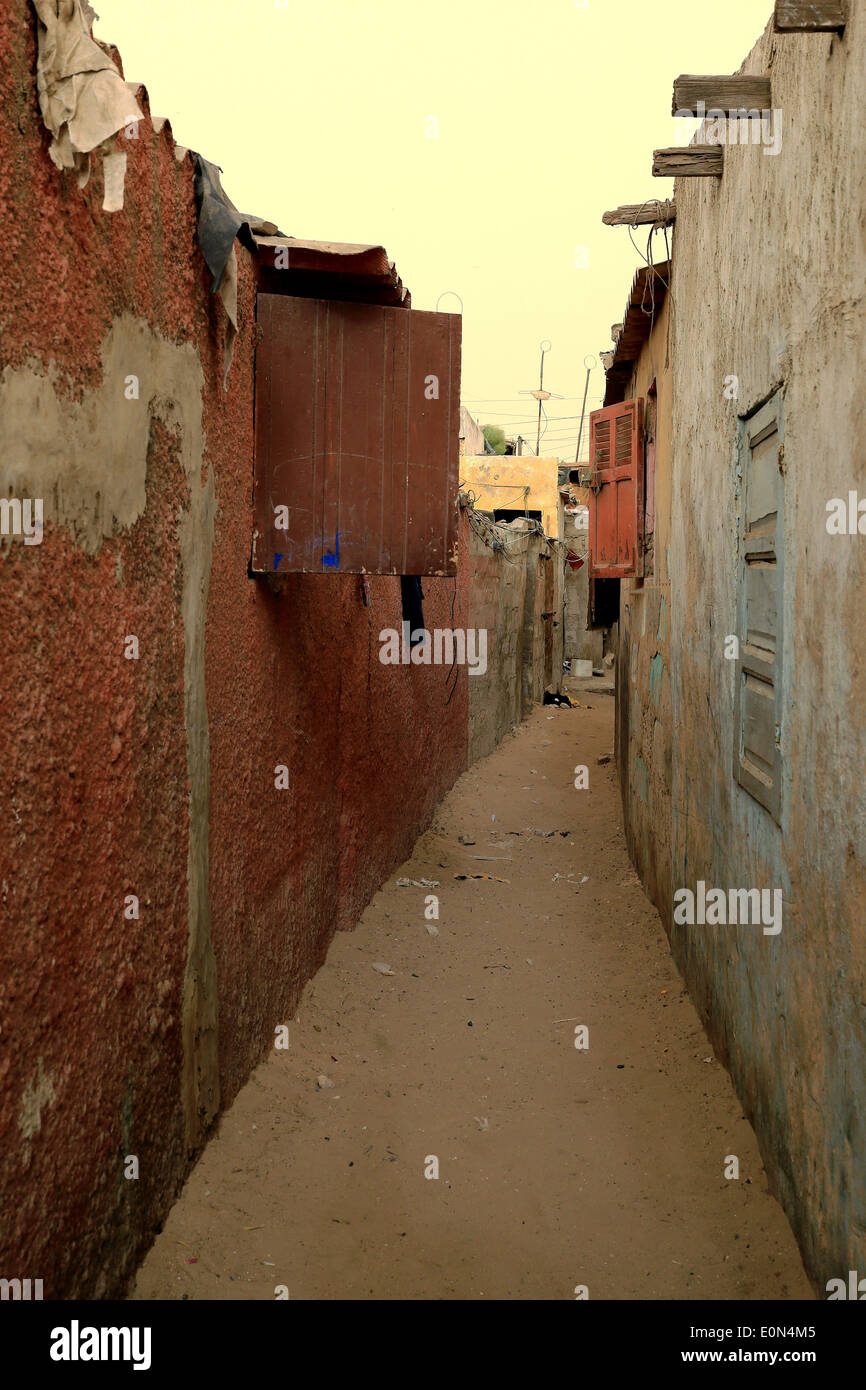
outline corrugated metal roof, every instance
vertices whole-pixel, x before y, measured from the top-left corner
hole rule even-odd
[[[384,247],[380,245],[312,241],[264,231],[273,226],[251,219],[251,227],[257,247],[257,264],[259,288],[268,293],[287,293],[316,298],[336,298],[406,308],[411,307],[411,299]]]

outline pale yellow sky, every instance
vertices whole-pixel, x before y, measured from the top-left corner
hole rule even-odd
[[[651,178],[652,149],[684,142],[686,131],[670,114],[673,79],[679,74],[736,71],[771,16],[772,0],[727,0],[716,6],[689,0],[536,0],[437,0],[433,5],[401,0],[252,0],[92,0],[100,16],[96,35],[118,44],[128,79],[146,83],[154,115],[168,116],[177,139],[222,166],[224,187],[239,208],[277,221],[288,234],[308,238],[385,244],[418,309],[434,309],[441,293],[456,290],[463,302],[463,400],[475,416],[535,440],[533,402],[518,391],[537,385],[540,339],[553,343],[545,361],[545,386],[567,399],[551,402],[541,453],[573,457],[585,377],[583,358],[610,347],[610,325],[620,319],[634,272],[641,262],[626,230],[602,227],[601,213],[622,203],[672,196],[673,181]],[[604,371],[593,371],[588,409],[599,404]],[[588,268],[575,268],[575,247],[587,247]],[[648,233],[632,233],[643,252]]]

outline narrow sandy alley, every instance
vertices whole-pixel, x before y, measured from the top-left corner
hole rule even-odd
[[[754,1136],[712,1051],[667,950],[665,935],[627,860],[613,765],[597,763],[613,746],[613,699],[584,694],[592,709],[539,708],[497,751],[462,777],[407,861],[378,894],[355,931],[340,935],[289,1024],[289,1050],[275,1050],[242,1091],[198,1164],[139,1275],[135,1298],[272,1299],[281,1284],[293,1299],[574,1299],[576,1286],[586,1285],[590,1299],[812,1298],[790,1229],[768,1188]],[[575,764],[589,766],[590,790],[574,789]],[[439,896],[439,922],[425,920],[425,897]],[[727,1155],[739,1156],[739,1181],[723,1176]],[[436,880],[438,887],[397,886],[399,878]],[[575,1048],[575,1027],[589,1028],[588,1050]]]

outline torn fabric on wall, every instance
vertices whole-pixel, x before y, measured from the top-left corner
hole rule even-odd
[[[104,191],[103,210],[107,212],[122,211],[124,203],[124,191],[127,162],[127,153],[116,151],[110,154],[106,154],[103,159],[104,183]]]
[[[251,253],[255,253],[256,247],[248,219],[238,211],[222,188],[219,168],[203,158],[199,153],[192,152],[195,170],[194,190],[198,217],[198,240],[205,260],[214,278],[213,292],[219,293],[236,237]]]
[[[43,121],[53,137],[48,154],[59,169],[75,169],[83,186],[92,152],[128,125],[144,116],[110,57],[90,35],[96,14],[85,0],[31,0],[38,18],[37,86]],[[122,185],[118,199],[116,183],[121,167],[116,162],[109,172],[113,182],[111,203],[122,208]]]
[[[198,240],[206,263],[214,278],[213,292],[219,294],[228,319],[225,344],[224,383],[225,388],[232,360],[237,329],[237,291],[238,265],[234,243],[236,238],[253,254],[257,248],[250,226],[250,219],[240,213],[222,188],[219,168],[195,152],[191,152],[195,167],[194,189],[198,220]]]

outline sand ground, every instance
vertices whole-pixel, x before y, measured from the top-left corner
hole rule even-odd
[[[613,747],[613,699],[597,691],[580,697],[591,709],[539,708],[497,751],[463,775],[406,861],[377,895],[354,932],[340,934],[288,1026],[288,1050],[274,1050],[242,1090],[198,1163],[139,1274],[134,1297],[141,1299],[270,1299],[284,1286],[292,1299],[573,1299],[579,1285],[594,1299],[812,1299],[789,1225],[769,1191],[754,1136],[684,990],[661,925],[627,860],[614,765],[596,761]],[[573,786],[578,763],[589,766],[589,790]],[[739,1180],[723,1176],[728,1154],[739,1157]],[[397,886],[400,878],[436,880],[438,887]],[[438,922],[425,917],[431,893],[438,897]],[[574,1047],[577,1027],[588,1028],[588,1048]]]

